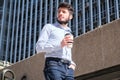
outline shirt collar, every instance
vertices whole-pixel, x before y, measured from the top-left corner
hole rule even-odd
[[[64,28],[57,22],[54,23],[55,26],[60,28],[68,32],[71,32],[71,29],[68,27]]]

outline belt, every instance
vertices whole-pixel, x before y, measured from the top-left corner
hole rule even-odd
[[[48,57],[47,56],[46,61],[54,61],[61,62],[66,64],[70,64],[70,61],[65,59],[60,58]]]

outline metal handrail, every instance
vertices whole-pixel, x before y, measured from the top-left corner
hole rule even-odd
[[[10,69],[4,69],[2,73],[2,80],[15,80],[15,73]],[[12,76],[7,76],[7,74],[8,73]]]

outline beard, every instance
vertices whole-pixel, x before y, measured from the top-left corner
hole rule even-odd
[[[61,21],[57,19],[58,23],[62,24],[66,24],[70,21],[69,20],[63,21]]]

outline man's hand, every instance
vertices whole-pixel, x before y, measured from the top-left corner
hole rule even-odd
[[[71,67],[74,71],[76,66],[73,64],[72,63],[69,67],[70,69]]]
[[[61,42],[61,47],[63,47],[69,44],[67,43],[69,42],[73,43],[73,39],[71,39],[71,35],[69,35],[65,36],[65,37]]]

